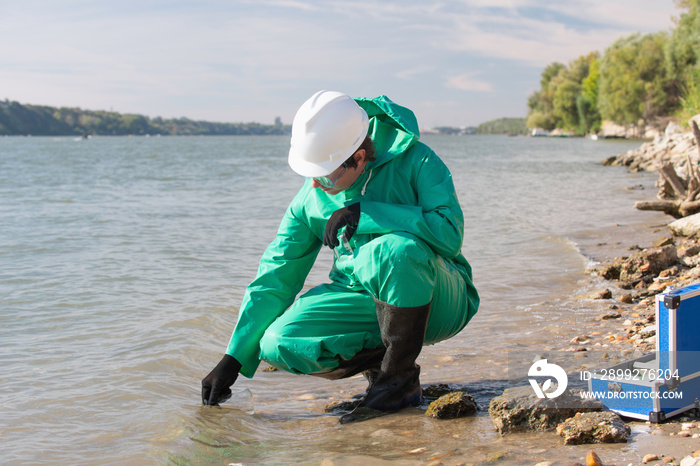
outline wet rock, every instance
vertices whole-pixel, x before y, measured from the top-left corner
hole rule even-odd
[[[569,342],[571,343],[575,343],[584,342],[590,340],[590,337],[586,335],[582,335],[580,336],[575,337]]]
[[[656,454],[648,454],[643,457],[642,462],[646,464],[647,463],[651,461],[655,461],[660,459],[659,458]]]
[[[612,262],[604,264],[603,266],[597,269],[597,273],[602,277],[607,280],[619,280],[621,268],[626,258],[615,258]]]
[[[529,385],[505,390],[502,395],[492,399],[489,405],[489,414],[496,429],[501,435],[511,432],[542,431],[555,429],[557,425],[579,412],[600,411],[603,407],[602,403],[597,400],[582,399],[579,395],[579,391],[573,390],[566,390],[560,397],[539,399]]]
[[[431,403],[426,411],[426,415],[438,419],[452,419],[475,414],[478,408],[474,398],[466,393],[460,391],[447,394],[442,396],[435,401]]]
[[[602,299],[611,299],[613,295],[611,290],[607,289],[603,290],[595,293],[591,295],[591,299],[599,300]]]
[[[608,320],[617,319],[621,318],[621,314],[618,312],[609,312],[607,313],[602,315],[599,319],[602,320]]]
[[[628,282],[642,280],[645,276],[650,275],[654,276],[659,274],[663,270],[673,266],[678,260],[676,249],[674,245],[668,245],[661,247],[647,249],[633,253],[628,259],[624,261],[620,269],[619,281]]]
[[[604,466],[601,460],[594,450],[590,450],[586,457],[586,465],[589,466]]]
[[[502,452],[498,452],[494,453],[487,457],[486,462],[494,462],[499,461],[507,457],[508,453],[507,451],[500,451]]]
[[[619,301],[623,303],[630,304],[633,302],[631,294],[628,293],[621,296],[620,295]]]
[[[598,443],[626,443],[631,433],[629,426],[622,421],[620,417],[613,413],[608,411],[603,412],[599,412],[577,413],[574,417],[570,418],[557,426],[557,433],[564,438],[565,445],[572,445]]]
[[[442,396],[451,393],[455,391],[450,385],[443,383],[437,383],[422,387],[422,396],[430,401],[436,400]]]

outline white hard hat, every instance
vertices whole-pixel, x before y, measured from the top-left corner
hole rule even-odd
[[[368,114],[349,96],[335,91],[318,91],[299,108],[293,121],[291,141],[288,163],[295,172],[306,177],[317,177],[329,175],[354,153],[363,142],[368,130]]]

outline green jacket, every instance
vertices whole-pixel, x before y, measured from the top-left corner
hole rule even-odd
[[[423,240],[440,256],[457,267],[471,288],[471,268],[461,253],[464,217],[448,169],[429,147],[419,141],[419,128],[413,112],[392,102],[385,95],[374,99],[360,98],[355,100],[369,115],[369,133],[376,147],[375,160],[368,164],[365,171],[349,189],[332,196],[312,187],[309,178],[288,207],[275,238],[263,254],[256,277],[246,290],[241,306],[238,320],[226,352],[242,364],[241,374],[251,378],[259,364],[259,342],[269,325],[291,305],[302,288],[320,250],[327,220],[334,211],[348,204],[361,202],[361,214],[359,224],[349,246],[356,248],[378,236],[394,232],[407,232]],[[330,279],[351,289],[361,286],[337,259],[330,273]]]

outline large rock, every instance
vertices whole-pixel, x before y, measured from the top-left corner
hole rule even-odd
[[[668,225],[671,231],[680,236],[689,237],[694,235],[700,232],[700,213],[681,218],[672,222]]]
[[[431,403],[426,411],[426,415],[439,419],[452,419],[475,414],[478,409],[478,407],[473,397],[461,391],[446,394]]]
[[[629,426],[623,422],[621,418],[614,413],[607,411],[603,412],[599,412],[577,413],[574,417],[570,418],[557,426],[557,433],[564,438],[565,445],[574,445],[598,443],[626,443],[631,433]]]
[[[652,277],[657,276],[660,272],[673,266],[678,262],[678,254],[675,246],[671,244],[661,247],[649,248],[636,252],[627,258],[616,258],[611,262],[604,265],[597,270],[602,277],[608,280],[617,280],[627,283],[633,283],[648,277]]]
[[[650,248],[635,252],[621,265],[619,281],[630,282],[637,281],[650,274],[654,276],[658,275],[661,271],[674,265],[678,260],[676,249],[674,245],[669,245],[661,247]]]
[[[489,406],[489,414],[496,429],[502,435],[511,432],[541,431],[552,430],[565,420],[572,417],[578,412],[601,411],[604,405],[599,401],[580,398],[579,391],[566,390],[560,397],[539,399],[529,385],[505,390],[502,395],[492,399]]]

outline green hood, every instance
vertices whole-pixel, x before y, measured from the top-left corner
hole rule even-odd
[[[380,165],[403,153],[417,142],[420,136],[418,124],[414,113],[410,110],[392,102],[387,96],[383,95],[372,99],[366,98],[355,98],[357,104],[366,111],[370,120],[368,133],[374,142],[377,160],[371,164],[370,168]]]

